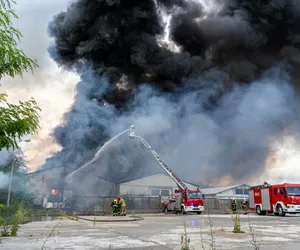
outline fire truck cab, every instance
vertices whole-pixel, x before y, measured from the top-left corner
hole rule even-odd
[[[265,215],[268,213],[273,213],[280,216],[285,216],[286,213],[293,214],[300,213],[300,184],[286,183],[282,184],[270,185],[265,182],[263,185],[249,187],[249,206],[250,210],[254,210],[259,215]]]
[[[204,198],[200,190],[182,190],[184,191],[179,190],[175,190],[175,195],[174,199],[171,199],[167,202],[163,203],[163,207],[165,213],[173,211],[178,212],[185,214],[188,212],[193,212],[199,214],[201,214],[204,209],[203,202],[203,198]]]

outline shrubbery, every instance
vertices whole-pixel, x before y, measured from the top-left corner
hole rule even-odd
[[[5,205],[1,204],[0,205],[0,227],[1,225],[0,232],[0,236],[4,237],[7,236],[16,236],[19,228],[19,224],[21,223],[22,218],[24,214],[23,206],[21,205],[20,205],[16,208],[12,207],[8,207],[8,209]]]

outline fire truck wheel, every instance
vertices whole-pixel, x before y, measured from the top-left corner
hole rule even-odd
[[[201,211],[197,212],[198,215],[202,214],[201,213]]]
[[[279,216],[285,216],[285,212],[284,212],[282,207],[279,203],[277,206],[277,209]]]
[[[265,211],[261,211],[261,210],[260,206],[256,206],[256,213],[259,215],[264,215],[267,213]]]

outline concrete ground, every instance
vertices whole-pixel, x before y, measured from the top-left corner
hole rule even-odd
[[[181,249],[181,237],[184,232],[184,224],[186,224],[187,237],[189,237],[191,249],[212,249],[211,245],[212,239],[215,249],[264,249],[268,250],[275,249],[287,250],[299,249],[300,240],[299,236],[300,230],[300,216],[294,216],[279,217],[271,216],[259,216],[253,215],[247,216],[241,215],[241,226],[245,233],[237,234],[232,234],[233,224],[230,215],[166,215],[162,214],[156,215],[143,215],[144,220],[130,221],[129,216],[125,216],[127,221],[121,222],[114,222],[111,217],[109,222],[94,221],[94,216],[91,221],[79,219],[78,221],[65,218],[52,221],[36,222],[29,223],[21,226],[17,237],[9,237],[1,239],[0,248],[2,250],[67,249],[132,249],[137,250],[141,249],[150,250]],[[255,240],[251,240],[253,235],[249,229],[249,220],[253,228]],[[259,248],[255,248],[252,244],[259,246]],[[211,228],[213,232],[211,237],[210,235]]]

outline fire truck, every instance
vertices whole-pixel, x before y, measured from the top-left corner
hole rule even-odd
[[[132,124],[128,133],[129,138],[133,138],[137,139],[149,150],[156,160],[164,170],[173,180],[177,184],[178,188],[175,192],[174,198],[171,199],[166,202],[163,202],[162,206],[165,213],[172,212],[180,212],[184,214],[188,212],[193,212],[199,214],[204,210],[204,201],[203,203],[204,196],[199,189],[193,190],[189,189],[185,184],[175,173],[167,164],[163,162],[161,158],[151,147],[144,138],[135,131],[135,128]]]
[[[250,210],[256,211],[257,215],[265,215],[268,213],[272,213],[276,215],[283,216],[288,213],[293,214],[300,213],[300,184],[287,183],[281,184],[271,185],[266,182],[263,185],[253,186],[249,188],[249,206]]]

